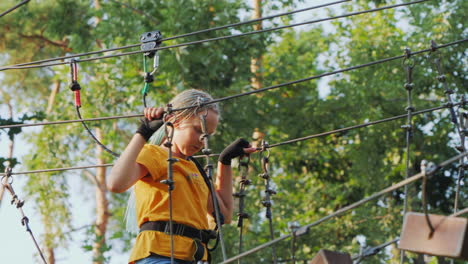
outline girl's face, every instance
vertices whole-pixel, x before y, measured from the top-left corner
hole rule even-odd
[[[204,110],[202,112],[176,125],[174,131],[173,143],[173,147],[174,155],[181,158],[186,158],[193,155],[198,152],[202,149],[204,145],[201,137],[203,134],[201,122],[200,114],[204,114]],[[206,124],[207,132],[210,136],[215,132],[218,124],[218,115],[214,110],[209,110],[206,119]]]

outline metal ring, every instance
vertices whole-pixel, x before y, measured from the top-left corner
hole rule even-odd
[[[174,127],[173,123],[166,121],[164,124],[165,128],[164,129],[167,141],[170,142],[172,142],[173,137],[174,133]],[[171,127],[170,133],[168,127]]]

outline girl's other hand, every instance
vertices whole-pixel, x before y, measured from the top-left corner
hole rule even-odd
[[[144,117],[151,121],[152,120],[162,119],[164,112],[164,108],[162,107],[148,107],[144,109]]]

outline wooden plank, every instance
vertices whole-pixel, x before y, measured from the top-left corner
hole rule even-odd
[[[428,214],[435,231],[430,238],[430,230],[426,221],[425,215],[421,213],[408,212],[405,216],[403,227],[400,237],[399,248],[404,250],[436,256],[440,256],[468,260],[468,219],[459,217],[452,217],[440,215]]]
[[[346,253],[344,253],[336,252],[322,249],[318,252],[317,256],[308,264],[352,264],[352,261],[350,255]]]

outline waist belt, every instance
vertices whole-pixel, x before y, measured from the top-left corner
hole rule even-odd
[[[202,259],[204,255],[205,248],[202,243],[207,244],[210,239],[216,238],[216,232],[213,230],[203,230],[199,229],[186,225],[173,222],[173,235],[177,235],[184,236],[190,238],[194,240],[195,248],[195,252],[193,256],[195,261],[198,261]],[[165,221],[149,221],[144,223],[140,227],[140,232],[147,230],[158,231],[163,232],[169,235],[170,233],[170,226],[169,222]]]

